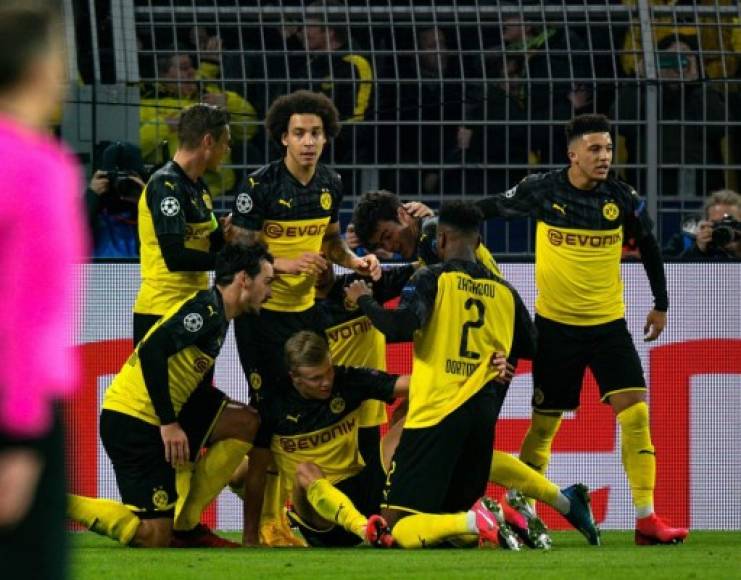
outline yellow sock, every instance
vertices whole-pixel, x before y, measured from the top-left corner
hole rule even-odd
[[[490,472],[490,481],[509,489],[514,488],[531,498],[542,501],[549,505],[554,505],[559,492],[558,486],[536,471],[512,455],[494,450]]]
[[[335,487],[326,478],[320,478],[311,483],[307,489],[307,500],[321,517],[328,521],[337,523],[345,529],[364,539],[367,520],[365,516],[359,512],[350,499],[341,491]]]
[[[196,461],[190,478],[188,495],[182,499],[178,497],[178,505],[176,509],[174,530],[191,530],[199,523],[203,511],[225,486],[231,477],[234,471],[252,447],[251,443],[232,438],[219,441],[210,446],[207,452]],[[179,495],[187,477],[187,471],[179,469],[176,478],[176,486]]]
[[[534,411],[532,415],[530,427],[522,443],[519,458],[522,462],[542,475],[546,472],[550,459],[552,442],[561,424],[561,414],[553,415],[547,415]],[[530,502],[534,504],[534,500],[529,498]]]
[[[640,402],[631,406],[617,414],[617,419],[621,427],[622,434],[621,441],[622,461],[631,488],[634,504],[639,517],[653,513],[653,495],[655,484],[656,463],[655,456],[655,450],[651,442],[648,405],[644,402]]]
[[[473,532],[469,529],[467,514],[463,512],[454,514],[414,514],[403,518],[396,523],[392,531],[393,536],[399,546],[403,548],[420,548],[432,546],[445,540],[460,536],[469,535]]]
[[[69,517],[94,532],[116,540],[125,545],[129,544],[134,537],[142,521],[124,504],[112,500],[92,498],[68,494],[67,512]]]
[[[519,457],[521,461],[532,468],[539,473],[544,474],[547,470],[551,455],[551,448],[552,442],[560,426],[561,420],[561,415],[547,415],[539,413],[536,411],[532,413],[531,425],[522,443]]]

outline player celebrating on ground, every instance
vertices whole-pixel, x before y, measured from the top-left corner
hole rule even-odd
[[[196,293],[172,307],[145,336],[106,391],[100,422],[101,439],[112,462],[123,503],[110,500],[70,496],[68,511],[70,517],[91,530],[132,546],[153,547],[176,547],[235,547],[239,545],[213,535],[198,524],[202,510],[216,497],[249,449],[260,422],[257,415],[250,407],[228,401],[219,390],[198,388],[212,367],[225,339],[230,320],[245,312],[257,312],[268,297],[273,276],[272,258],[260,244],[249,247],[228,246],[217,258],[214,288]],[[173,536],[173,518],[176,514],[191,525]],[[195,468],[175,472],[192,459],[195,463]],[[197,455],[204,444],[209,449],[202,457]],[[219,397],[201,395],[208,390],[218,393]],[[185,482],[188,494],[179,493]]]
[[[396,396],[406,396],[409,377],[388,374],[374,369],[333,366],[326,340],[318,334],[308,331],[301,331],[290,338],[285,345],[286,366],[289,370],[292,386],[282,393],[272,389],[266,396],[261,407],[261,426],[255,441],[255,446],[271,450],[282,480],[288,482],[294,505],[288,516],[300,529],[310,546],[340,547],[355,545],[363,541],[368,533],[371,542],[389,542],[385,522],[377,517],[369,521],[365,516],[379,512],[385,474],[380,462],[365,465],[358,449],[358,430],[361,404],[370,399],[389,402]],[[250,464],[248,478],[256,482],[264,476],[268,461]],[[256,525],[245,520],[245,530]]]
[[[609,122],[603,115],[580,115],[567,125],[569,168],[530,176],[508,191],[478,202],[486,217],[532,216],[536,218],[536,282],[539,292],[536,302],[537,352],[533,367],[534,391],[532,425],[522,444],[520,458],[543,474],[548,466],[552,441],[560,425],[562,412],[577,409],[584,371],[588,365],[597,379],[602,399],[612,406],[622,430],[622,457],[636,509],[636,544],[682,542],[689,530],[669,527],[652,511],[656,464],[650,433],[646,388],[640,360],[624,319],[623,287],[620,275],[622,241],[632,238],[637,242],[656,304],[648,314],[644,330],[648,342],[656,339],[665,328],[668,303],[663,265],[645,205],[632,187],[609,176],[613,153]]]
[[[353,217],[356,232],[363,243],[372,248],[379,246],[390,252],[397,252],[407,259],[418,257],[424,264],[438,264],[440,260],[437,250],[437,230],[438,218],[425,211],[427,207],[417,203],[402,204],[397,195],[388,191],[377,191],[364,194],[356,206]],[[550,505],[559,505],[558,510],[564,514],[570,513],[570,502],[581,505],[589,501],[583,486],[577,485],[567,489],[570,499],[563,495],[555,484],[540,476],[516,457],[495,450],[490,473],[490,481],[506,488],[528,489],[532,496]],[[503,506],[507,522],[529,547],[548,549],[552,543],[546,527],[521,494],[514,491],[507,498],[507,504]],[[571,515],[566,518],[584,534],[591,544],[599,544],[599,533],[591,518]],[[475,251],[477,261],[485,266],[496,276],[502,276],[493,257],[483,244],[479,244]],[[506,391],[508,384],[503,387]]]
[[[388,337],[414,340],[414,356],[408,415],[386,484],[384,516],[392,527],[395,540],[403,547],[416,547],[433,544],[450,537],[478,532],[480,538],[516,549],[520,545],[505,523],[500,507],[489,499],[478,501],[471,511],[465,512],[484,492],[489,479],[494,428],[506,388],[493,382],[499,372],[490,363],[496,351],[513,358],[532,356],[534,347],[533,329],[528,313],[515,290],[477,261],[475,251],[480,243],[479,228],[481,214],[474,206],[460,202],[448,202],[441,208],[436,235],[437,252],[442,262],[422,269],[415,274],[403,292],[399,308],[394,311],[385,310],[373,300],[361,282],[348,287],[348,296],[357,302],[376,327]]]

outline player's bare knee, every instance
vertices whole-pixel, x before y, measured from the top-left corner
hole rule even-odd
[[[634,405],[646,401],[646,395],[645,391],[624,391],[626,392],[617,393],[609,397],[609,402],[613,410],[616,415]]]
[[[230,402],[223,411],[216,431],[217,435],[217,439],[237,439],[243,441],[252,442],[256,435],[260,425],[260,417],[256,410],[252,407],[234,402]]]
[[[234,471],[230,479],[229,485],[236,488],[242,488],[246,482],[248,469],[249,465],[249,461],[248,457],[245,457],[240,464]]]
[[[250,406],[245,406],[240,411],[240,430],[244,436],[239,438],[249,442],[253,442],[260,426],[260,417],[256,409]]]
[[[169,547],[171,538],[173,522],[171,519],[159,518],[155,519],[143,519],[131,543],[131,547],[152,548],[156,548]]]
[[[316,464],[309,462],[299,463],[296,469],[296,481],[301,488],[306,489],[315,481],[323,477],[324,475],[320,468]]]
[[[387,524],[392,531],[397,522],[404,517],[411,514],[397,510],[384,508],[381,512],[381,515],[385,520]]]

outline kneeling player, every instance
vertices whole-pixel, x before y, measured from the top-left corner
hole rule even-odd
[[[247,486],[258,485],[270,460],[271,450],[282,480],[290,482],[293,506],[288,516],[301,530],[310,546],[354,546],[365,539],[369,521],[365,515],[379,512],[382,491],[386,475],[381,467],[366,467],[358,449],[359,410],[363,402],[370,399],[389,401],[396,396],[406,396],[409,377],[388,374],[381,371],[361,368],[333,366],[325,338],[308,331],[300,331],[286,342],[285,357],[293,387],[281,396],[267,396],[261,408],[262,420],[247,476]],[[255,529],[260,509],[245,503],[245,529]],[[371,540],[384,541],[383,523],[377,518],[371,518]]]
[[[122,502],[70,495],[68,509],[69,516],[92,531],[108,536],[128,545],[142,547],[235,547],[239,545],[219,538],[198,522],[202,511],[218,494],[249,449],[259,426],[259,417],[250,407],[230,402],[219,389],[196,389],[213,365],[225,339],[230,320],[243,313],[259,311],[261,304],[269,298],[273,276],[272,257],[261,245],[251,247],[227,246],[217,258],[215,287],[197,292],[175,306],[150,330],[124,365],[105,394],[100,421],[101,440],[113,464]],[[186,411],[180,411],[191,396],[200,397],[196,404],[189,404]],[[201,446],[208,446],[208,452],[198,457]]]

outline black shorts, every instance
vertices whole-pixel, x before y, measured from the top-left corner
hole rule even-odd
[[[382,463],[381,432],[380,426],[373,426],[371,427],[360,427],[358,430],[358,449],[363,460],[366,466],[378,471],[383,471]]]
[[[286,388],[289,383],[288,371],[284,362],[284,345],[291,336],[302,330],[310,330],[323,335],[324,323],[317,307],[313,306],[303,312],[281,312],[263,309],[257,315],[245,314],[235,319],[234,326],[235,336],[240,362],[250,387],[250,403],[259,408],[262,389]]]
[[[368,466],[354,476],[343,480],[335,484],[337,488],[350,498],[357,510],[364,515],[368,516],[379,513],[385,479],[386,475],[381,468]],[[318,530],[306,524],[295,511],[289,510],[287,514],[289,519],[301,532],[308,544],[313,547],[354,547],[363,541],[356,535],[337,525],[325,530]]]
[[[495,425],[501,404],[500,390],[489,384],[433,427],[403,429],[386,482],[384,507],[413,513],[453,513],[468,510],[477,499],[484,494],[489,478],[492,455]]]
[[[165,453],[159,427],[126,414],[104,409],[100,416],[100,435],[105,449],[112,463],[123,503],[131,507],[141,519],[173,517],[176,498],[175,471],[165,460]],[[188,401],[194,404],[183,408],[177,421],[188,436],[191,461],[195,459],[207,440],[227,400],[224,393],[214,388],[198,388]]]
[[[646,386],[640,359],[624,318],[600,325],[590,326],[580,326],[563,324],[536,315],[535,324],[538,331],[537,351],[533,363],[533,375],[534,391],[532,403],[535,409],[546,411],[565,411],[578,409],[584,373],[587,367],[591,370],[599,386],[601,401],[606,401],[609,396],[617,392],[631,390],[645,390]]]

